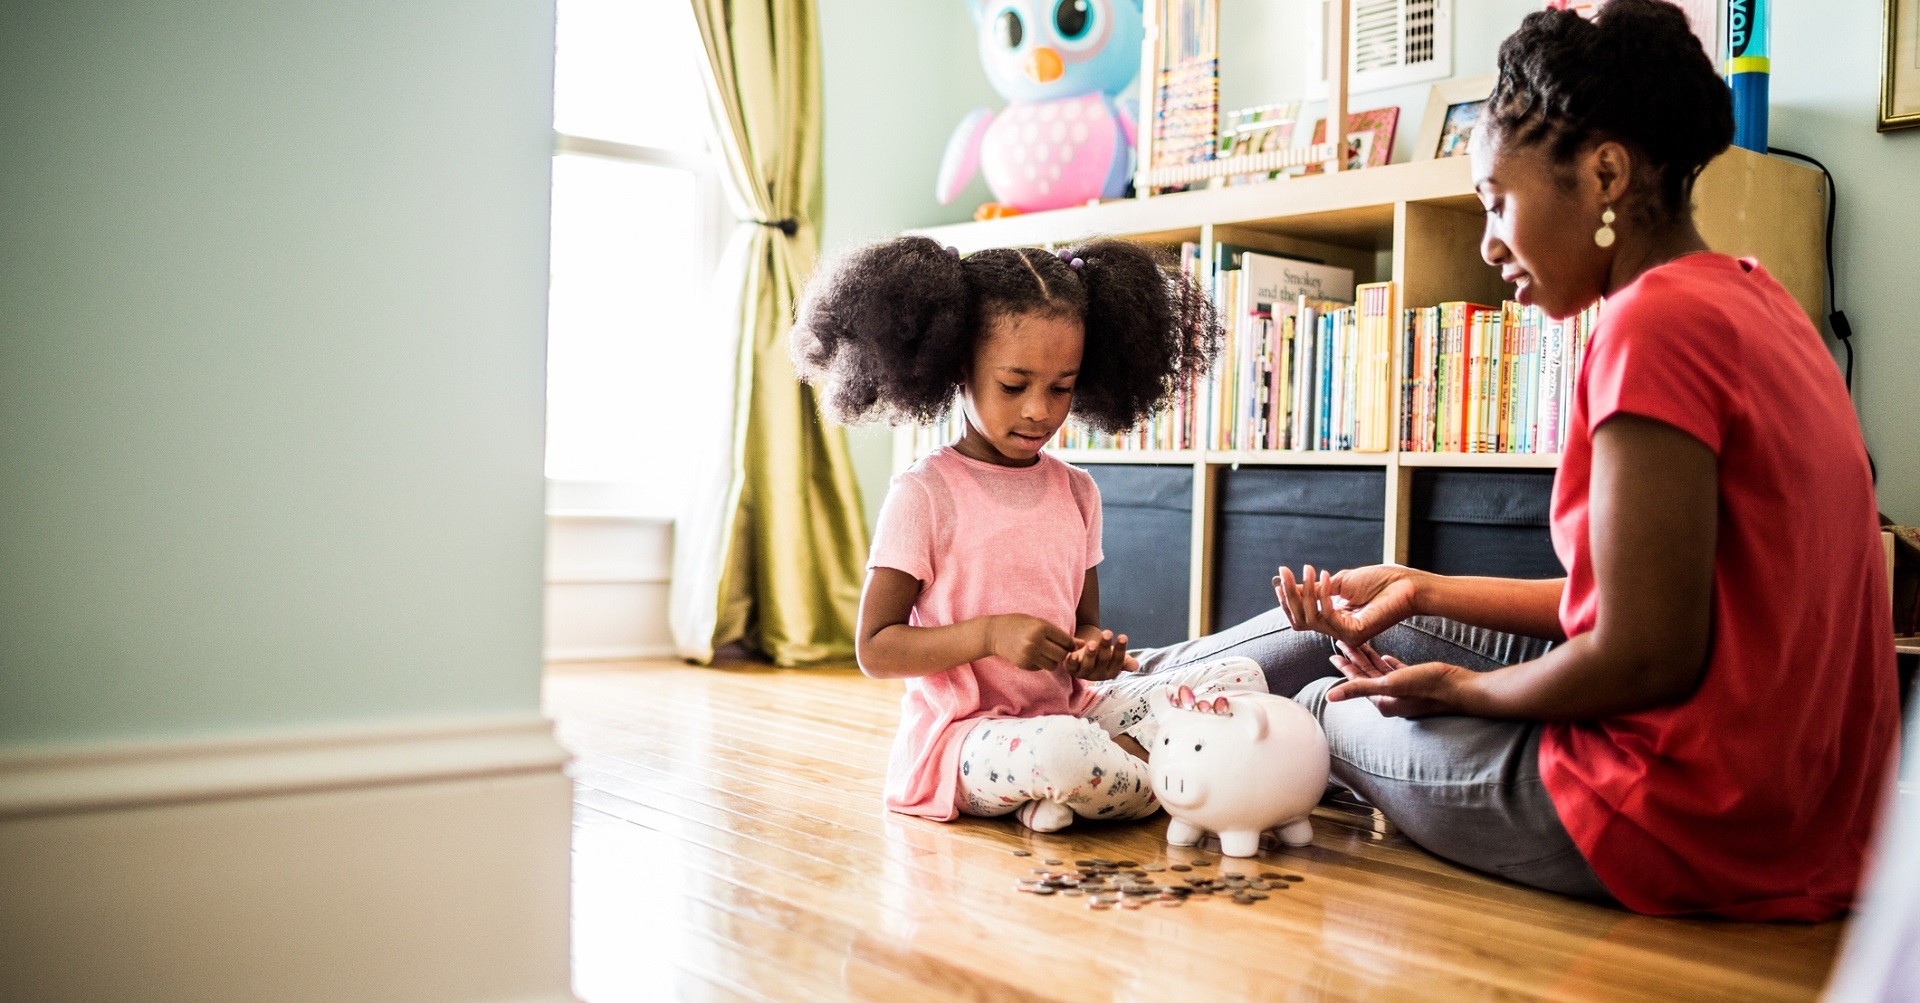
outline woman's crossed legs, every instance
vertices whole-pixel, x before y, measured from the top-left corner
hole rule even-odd
[[[1333,778],[1379,808],[1408,837],[1438,856],[1527,885],[1582,898],[1610,898],[1563,826],[1541,780],[1538,764],[1540,723],[1451,716],[1408,719],[1382,716],[1368,699],[1328,702],[1326,692],[1340,680],[1330,661],[1333,641],[1320,634],[1294,631],[1280,608],[1226,630],[1179,645],[1134,652],[1145,674],[1176,673],[1189,664],[1233,656],[1250,657],[1262,666],[1271,692],[1291,696],[1319,718],[1330,745]],[[1483,629],[1436,617],[1414,617],[1387,629],[1370,642],[1374,649],[1408,664],[1440,660],[1481,672],[1541,656],[1552,642]]]

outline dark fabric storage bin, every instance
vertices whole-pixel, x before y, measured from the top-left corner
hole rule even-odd
[[[1410,565],[1445,574],[1537,579],[1561,577],[1565,572],[1553,550],[1548,530],[1553,472],[1422,469],[1414,472],[1408,553]]]
[[[1159,646],[1184,641],[1188,638],[1193,474],[1192,466],[1091,464],[1085,467],[1099,488],[1102,500],[1104,561],[1099,570],[1102,626],[1128,635],[1130,647]]]
[[[1315,467],[1247,467],[1221,471],[1215,534],[1214,630],[1224,629],[1277,607],[1272,580],[1279,566],[1286,565],[1298,573],[1303,565],[1332,570],[1380,563],[1383,550],[1385,474],[1383,470]]]

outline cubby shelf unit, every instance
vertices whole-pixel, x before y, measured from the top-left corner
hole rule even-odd
[[[915,231],[964,252],[999,246],[1057,246],[1104,234],[1171,246],[1190,241],[1202,245],[1204,262],[1214,261],[1213,245],[1224,242],[1352,268],[1357,283],[1395,281],[1397,310],[1459,300],[1498,304],[1514,291],[1479,256],[1483,216],[1466,157],[1416,162],[1128,200]],[[1557,454],[1217,450],[1085,449],[1056,451],[1058,457],[1074,464],[1180,465],[1193,467],[1187,630],[1192,637],[1226,625],[1214,623],[1215,525],[1221,472],[1243,466],[1380,468],[1386,476],[1381,560],[1406,563],[1414,472],[1421,469],[1553,469]],[[1695,189],[1695,218],[1712,249],[1743,257],[1756,257],[1817,322],[1824,312],[1823,236],[1827,192],[1819,171],[1735,147],[1710,164]],[[895,470],[912,463],[912,433],[902,429],[895,441]],[[1394,409],[1392,428],[1399,428],[1398,393],[1388,393]],[[1401,369],[1397,350],[1389,372]]]

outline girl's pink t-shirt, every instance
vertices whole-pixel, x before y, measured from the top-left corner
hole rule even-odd
[[[1744,920],[1825,920],[1842,914],[1853,902],[1876,810],[1887,785],[1898,721],[1891,617],[1871,475],[1854,411],[1833,359],[1798,303],[1755,262],[1702,251],[1649,270],[1607,299],[1578,377],[1568,441],[1555,483],[1551,536],[1568,573],[1559,619],[1568,638],[1594,629],[1600,609],[1589,531],[1592,437],[1607,420],[1623,414],[1647,417],[1683,431],[1716,453],[1718,496],[1711,655],[1696,692],[1680,703],[1593,721],[1548,723],[1541,734],[1539,772],[1561,819],[1603,883],[1623,904],[1644,914],[1709,913]]]
[[[1029,467],[1006,467],[969,458],[944,446],[893,479],[876,528],[868,568],[887,567],[909,574],[922,584],[909,619],[910,626],[944,626],[990,615],[1020,613],[1046,620],[1073,634],[1086,571],[1102,562],[1100,495],[1090,475],[1045,454]],[[995,655],[906,682],[901,719],[890,760],[884,803],[890,810],[942,820],[954,819],[959,751],[977,720],[1082,713],[1095,697],[1086,682],[1058,671],[1026,671]]]

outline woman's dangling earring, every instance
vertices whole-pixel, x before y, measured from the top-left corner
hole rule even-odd
[[[1603,248],[1610,247],[1615,241],[1615,233],[1611,226],[1616,217],[1609,205],[1602,213],[1602,226],[1594,233],[1594,241],[1596,245]]]

